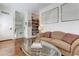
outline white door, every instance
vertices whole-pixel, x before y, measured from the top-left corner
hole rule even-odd
[[[3,40],[8,39],[12,39],[14,37],[13,32],[14,34],[13,27],[13,21],[12,17],[8,12],[6,15],[6,12],[2,12],[4,13],[0,13],[0,40],[3,39]]]
[[[24,36],[24,15],[21,14],[23,13],[16,11],[15,14],[15,32],[16,38],[20,38]]]

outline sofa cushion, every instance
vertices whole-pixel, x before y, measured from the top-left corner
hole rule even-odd
[[[41,37],[40,39],[45,41],[50,42],[52,39],[51,38]]]
[[[60,31],[54,31],[53,33],[52,31],[51,37],[54,39],[58,39],[62,40],[63,36],[64,38],[65,33]]]
[[[63,40],[64,41],[70,44],[72,44],[79,36],[74,34],[67,33],[64,37]]]
[[[51,38],[51,32],[44,32],[46,33],[41,33],[40,37],[41,36],[42,37]]]
[[[70,51],[70,44],[69,44],[65,42],[60,40],[55,39],[51,41],[53,42],[52,43],[58,47],[67,51]]]

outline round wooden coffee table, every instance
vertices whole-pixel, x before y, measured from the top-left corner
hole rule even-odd
[[[26,48],[22,46],[22,49],[25,54],[29,56],[56,56],[61,56],[61,53],[57,47],[56,47],[52,44],[45,41],[41,41],[42,47],[43,47],[40,54],[38,55],[37,54],[37,52],[30,51],[32,50],[30,48],[26,49],[24,49]]]

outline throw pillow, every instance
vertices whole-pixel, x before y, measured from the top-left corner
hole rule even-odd
[[[78,35],[68,33],[64,36],[63,40],[68,43],[71,44],[79,37]]]

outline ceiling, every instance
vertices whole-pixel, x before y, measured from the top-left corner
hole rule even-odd
[[[0,5],[0,9],[3,8],[8,8],[21,11],[38,11],[42,8],[47,6],[48,5],[53,4],[51,3],[1,3]]]

